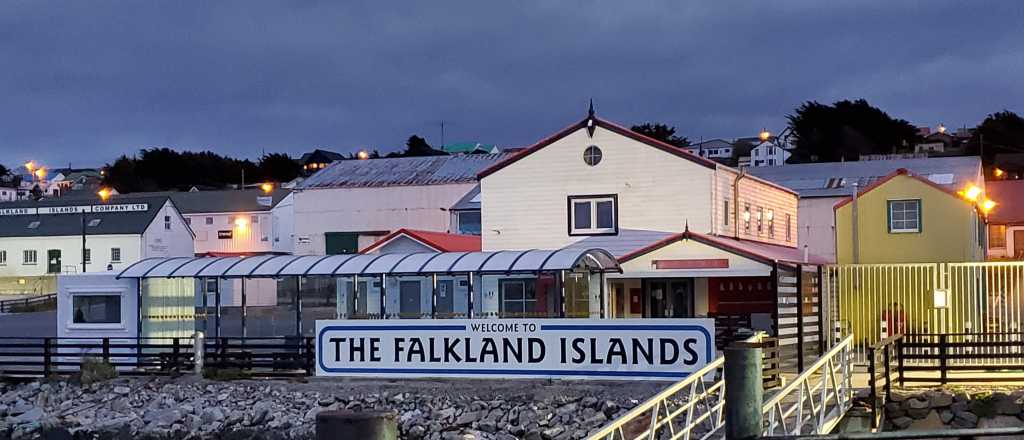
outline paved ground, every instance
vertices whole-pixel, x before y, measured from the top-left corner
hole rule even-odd
[[[21,313],[0,315],[0,337],[52,337],[56,336],[56,311],[45,311],[43,312]]]

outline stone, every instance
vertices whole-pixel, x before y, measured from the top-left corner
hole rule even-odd
[[[211,407],[202,411],[200,418],[203,423],[211,424],[211,423],[224,421],[225,417],[224,413],[221,408],[217,407]]]
[[[931,410],[926,416],[912,422],[912,424],[906,429],[912,431],[935,430],[945,429],[945,422],[942,421],[941,417],[937,411]]]
[[[934,413],[934,411],[928,408],[911,408],[907,410],[907,415],[912,418],[917,420],[924,419],[930,413]]]
[[[942,408],[950,406],[953,402],[953,395],[947,392],[943,391],[939,391],[932,393],[929,397],[929,403],[932,408]]]
[[[1015,416],[1003,415],[998,415],[991,418],[984,418],[979,420],[976,427],[980,429],[997,428],[1017,428],[1024,427],[1024,421]],[[980,440],[1019,440],[1024,439],[1024,435],[1017,435],[1015,436],[979,436],[974,438]]]
[[[555,439],[564,433],[564,428],[560,427],[554,427],[545,430],[541,432],[541,437],[545,440],[550,440]]]
[[[978,416],[977,416],[970,412],[955,412],[955,416],[953,420],[952,425],[959,428],[971,428],[975,427],[978,421]]]
[[[929,401],[925,399],[915,397],[908,399],[904,402],[907,409],[917,409],[915,410],[925,409],[929,408]]]
[[[950,410],[946,409],[948,410],[943,410],[939,413],[941,421],[945,424],[946,424],[950,423],[953,419],[954,417],[954,413]]]
[[[1000,415],[1006,415],[1015,416],[1021,413],[1021,406],[1014,398],[1008,395],[1000,393],[992,397],[995,412]]]
[[[43,416],[43,412],[41,408],[36,407],[32,407],[32,408],[16,416],[9,419],[11,423],[15,425],[22,424],[33,423],[39,421]]]
[[[122,395],[126,395],[130,393],[131,391],[129,387],[123,386],[118,386],[114,387],[113,392],[116,394]]]
[[[898,417],[891,420],[893,426],[900,430],[904,429],[908,427],[913,423],[913,419],[908,417],[904,416],[902,417]]]
[[[457,426],[468,426],[475,422],[479,420],[484,416],[483,411],[468,411],[459,416],[454,423]]]

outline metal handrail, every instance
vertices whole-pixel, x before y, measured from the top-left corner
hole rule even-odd
[[[708,430],[698,439],[703,440],[709,438],[721,429],[724,424],[725,386],[724,375],[720,375],[709,384],[704,382],[703,377],[715,374],[717,370],[724,366],[724,357],[718,357],[696,372],[670,386],[589,436],[587,440],[635,440],[644,439],[653,440],[658,437],[659,431],[667,428],[671,440],[680,439],[691,440],[692,429],[704,423]],[[627,437],[626,427],[644,417],[649,417],[646,428],[633,437]],[[686,401],[675,408],[671,408],[671,399],[686,391]],[[753,343],[759,342],[767,335],[763,332],[757,332],[742,342]],[[685,414],[685,422],[683,426],[673,424],[677,418]]]
[[[830,432],[839,422],[848,409],[852,407],[853,393],[849,362],[853,336],[849,335],[778,392],[764,402],[762,409],[767,424],[762,433],[766,436],[774,435],[780,427],[783,434],[796,435],[805,434],[802,430],[807,424],[814,430],[809,434],[825,434]],[[787,406],[785,401],[796,394],[796,401]],[[795,420],[787,420],[795,415]],[[841,370],[838,378],[837,369]]]
[[[673,432],[672,439],[682,438],[689,439],[691,428],[717,413],[717,417],[710,419],[709,434],[719,428],[724,420],[724,394],[725,384],[723,379],[719,378],[710,386],[704,386],[703,376],[713,373],[724,365],[724,357],[718,357],[701,369],[667,388],[631,410],[616,420],[589,436],[587,440],[596,440],[631,439],[626,437],[624,427],[650,412],[650,421],[646,429],[633,439],[654,439],[659,428],[668,424]],[[689,387],[690,399],[676,410],[669,412],[667,403],[673,396]],[[705,402],[706,413],[694,416],[692,410],[715,392],[719,393],[716,404],[709,405]],[[687,425],[677,433],[671,425],[672,420],[684,412],[687,412]],[[664,407],[666,417],[659,419],[659,415]]]

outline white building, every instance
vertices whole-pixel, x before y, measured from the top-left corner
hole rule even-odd
[[[804,256],[796,249],[797,197],[793,191],[641,135],[593,115],[481,173],[482,245],[484,251],[565,248],[600,248],[616,256],[625,273],[609,276],[607,287],[598,288],[587,278],[567,278],[566,316],[591,316],[597,298],[593,294],[607,290],[609,317],[687,317],[726,313],[760,314],[761,318],[775,313],[776,299],[771,277],[778,265],[799,261]],[[498,281],[495,291],[500,311],[525,309],[544,314],[542,301],[519,305],[520,291],[537,292],[548,281],[538,280]]]
[[[686,148],[690,152],[705,158],[718,159],[728,159],[732,157],[733,153],[733,144],[723,139],[712,139],[697,143]]]
[[[303,255],[322,254],[355,253],[395,230],[403,228],[428,231],[451,232],[452,215],[450,209],[477,185],[476,173],[509,155],[503,154],[460,155],[336,161],[298,185],[294,193],[295,233],[295,253]]]
[[[747,169],[749,173],[793,190],[799,193],[799,247],[832,263],[836,261],[835,223],[834,208],[836,203],[851,195],[857,187],[864,188],[877,180],[903,168],[954,191],[963,189],[970,183],[984,185],[980,158],[976,157],[944,157],[933,158],[902,159],[799,164],[791,164],[784,167],[755,167]]]
[[[779,146],[772,142],[762,142],[753,148],[750,153],[749,159],[749,163],[743,165],[748,165],[752,167],[776,166],[785,165],[787,160],[791,157],[791,153],[787,150]]]
[[[249,255],[271,253],[291,253],[293,239],[291,190],[275,189],[268,193],[258,189],[242,190],[201,191],[170,193],[171,197],[195,234],[194,254],[199,255]]]
[[[127,196],[115,196],[106,202],[90,199],[65,199],[11,202],[0,207],[0,279],[52,276],[61,273],[102,272],[110,269],[119,270],[144,257],[192,256],[192,233],[171,199],[166,196],[135,197]]]

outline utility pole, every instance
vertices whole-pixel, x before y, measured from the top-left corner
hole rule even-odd
[[[443,149],[443,148],[445,144],[445,125],[444,120],[440,120],[440,144],[439,149]]]

